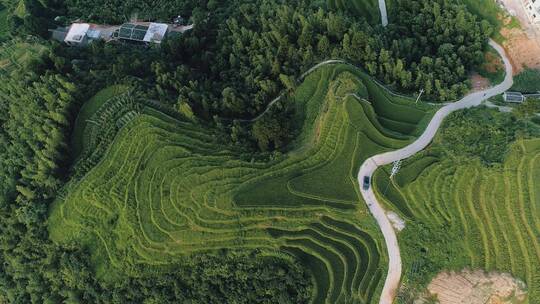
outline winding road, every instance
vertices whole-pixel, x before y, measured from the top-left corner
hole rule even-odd
[[[379,225],[384,237],[388,253],[389,260],[388,271],[380,299],[379,304],[392,304],[398,290],[400,282],[402,270],[402,265],[399,247],[396,233],[384,209],[377,199],[371,186],[366,191],[362,187],[362,181],[364,176],[371,176],[379,166],[389,164],[399,160],[405,159],[413,155],[422,150],[430,144],[445,117],[455,111],[480,105],[485,100],[489,98],[502,93],[510,88],[513,83],[513,71],[512,66],[502,47],[493,41],[488,42],[501,56],[504,62],[506,73],[504,81],[496,86],[483,91],[473,93],[456,102],[446,105],[438,110],[435,114],[422,135],[415,141],[409,145],[401,149],[376,155],[369,158],[362,164],[358,173],[358,180],[360,184],[361,193],[370,211]]]

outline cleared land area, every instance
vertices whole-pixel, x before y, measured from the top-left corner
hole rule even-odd
[[[92,261],[99,277],[111,280],[111,267],[119,274],[155,271],[190,254],[227,248],[234,249],[261,250],[272,256],[297,258],[313,273],[316,289],[312,303],[375,303],[385,275],[387,259],[379,230],[361,199],[356,182],[356,173],[361,163],[371,155],[401,147],[409,143],[432,113],[428,105],[415,105],[414,101],[391,95],[353,67],[338,65],[323,67],[309,75],[296,91],[295,98],[303,126],[294,150],[281,158],[269,162],[247,161],[240,159],[241,151],[219,144],[214,131],[184,120],[173,118],[147,105],[143,106],[129,93],[120,94],[102,105],[90,118],[106,127],[94,129],[94,138],[104,131],[109,139],[94,142],[77,163],[74,176],[52,208],[49,219],[50,238],[59,243],[77,242],[92,249]],[[115,114],[110,108],[123,109],[121,115]],[[366,96],[370,103],[357,97]]]
[[[527,296],[526,287],[524,283],[515,279],[507,273],[486,273],[482,271],[472,271],[466,270],[459,272],[449,272],[441,273],[429,284],[428,288],[430,295],[435,295],[440,304],[452,304],[456,303],[471,304],[520,304],[524,302]],[[428,303],[426,299],[418,304],[423,304]]]

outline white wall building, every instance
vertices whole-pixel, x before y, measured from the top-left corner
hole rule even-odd
[[[90,28],[90,25],[86,23],[73,23],[70,27],[64,40],[66,44],[71,45],[83,45],[87,43],[88,39],[87,34]]]
[[[522,0],[523,5],[531,23],[540,26],[540,0]]]

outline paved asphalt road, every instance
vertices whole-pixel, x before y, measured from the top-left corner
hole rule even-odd
[[[513,74],[512,66],[504,51],[501,46],[490,40],[490,45],[496,49],[503,59],[505,65],[506,73],[504,81],[498,85],[489,89],[482,91],[473,93],[454,103],[449,104],[439,109],[433,117],[423,134],[415,141],[409,145],[401,149],[376,155],[366,160],[361,166],[358,175],[358,180],[360,184],[361,193],[370,210],[377,222],[383,234],[388,252],[389,262],[387,275],[380,299],[379,304],[392,304],[396,295],[400,282],[402,266],[399,247],[396,234],[382,206],[377,200],[371,186],[367,191],[362,189],[363,176],[367,176],[371,177],[378,167],[400,160],[407,158],[422,150],[430,144],[445,117],[454,111],[480,105],[482,101],[494,96],[502,93],[510,88],[513,83],[512,72]]]

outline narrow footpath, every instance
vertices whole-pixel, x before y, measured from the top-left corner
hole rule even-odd
[[[455,111],[480,105],[483,101],[500,94],[511,88],[513,81],[513,73],[512,66],[502,47],[493,41],[488,42],[499,53],[503,60],[505,65],[506,75],[504,81],[498,85],[483,91],[473,93],[456,102],[444,106],[436,112],[423,134],[415,141],[409,145],[401,149],[376,155],[369,158],[362,164],[358,173],[358,179],[360,186],[362,196],[368,207],[378,224],[383,234],[387,248],[389,261],[388,271],[383,289],[380,298],[379,304],[392,304],[399,288],[402,270],[402,265],[399,247],[396,233],[382,205],[378,202],[371,186],[365,191],[362,187],[362,181],[365,175],[371,177],[377,168],[394,162],[400,160],[408,158],[420,151],[430,144],[445,117]]]

